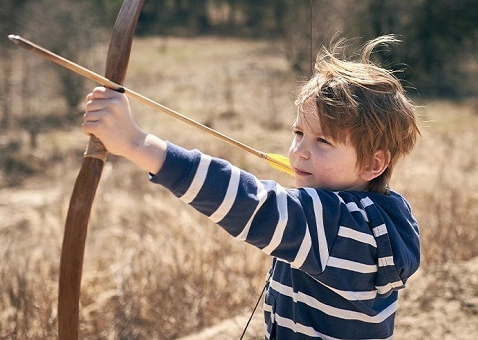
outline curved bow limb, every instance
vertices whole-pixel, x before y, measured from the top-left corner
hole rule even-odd
[[[88,222],[93,202],[106,158],[106,150],[98,139],[92,136],[87,147],[81,168],[73,190],[67,215],[61,254],[58,303],[58,335],[60,340],[77,340],[79,325],[79,303],[83,262]],[[125,77],[131,49],[134,32],[144,0],[125,0],[117,17],[110,42],[107,56],[105,77],[121,85]]]

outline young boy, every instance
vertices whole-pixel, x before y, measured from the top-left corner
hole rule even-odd
[[[287,189],[272,181],[263,181],[223,160],[205,155],[196,150],[188,151],[141,130],[134,122],[126,96],[104,88],[96,88],[87,98],[87,111],[84,117],[83,132],[100,138],[110,153],[125,156],[150,173],[151,181],[162,185],[182,200],[206,215],[233,236],[259,248],[273,259],[264,305],[266,339],[288,340],[299,339],[392,339],[398,292],[419,265],[419,235],[418,226],[405,199],[387,187],[396,161],[412,149],[420,132],[413,107],[398,80],[389,72],[371,63],[369,58],[372,51],[379,44],[394,42],[393,37],[385,36],[366,43],[360,61],[339,60],[332,52],[326,50],[317,58],[315,75],[303,87],[297,99],[298,112],[293,127],[294,136],[289,152],[290,163],[294,171],[297,189]]]

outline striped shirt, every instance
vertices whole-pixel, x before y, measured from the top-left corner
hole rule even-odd
[[[341,339],[392,339],[398,292],[419,266],[419,230],[408,203],[394,191],[389,195],[368,192],[350,191],[336,192],[309,188],[287,189],[273,181],[263,181],[223,160],[205,155],[196,150],[189,151],[169,143],[166,158],[160,173],[150,177],[153,182],[163,185],[182,200],[207,216],[233,236],[255,246],[273,258],[269,283],[264,297],[265,339],[286,340],[299,339],[303,340],[314,339],[332,340]]]

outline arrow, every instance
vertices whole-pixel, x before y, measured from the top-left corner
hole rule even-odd
[[[37,45],[30,41],[17,35],[9,35],[8,38],[16,44],[23,48],[91,80],[103,86],[123,93],[129,97],[160,112],[168,115],[186,123],[204,132],[214,136],[240,149],[256,156],[266,161],[272,167],[293,176],[293,172],[287,157],[278,154],[270,153],[266,153],[251,147],[226,135],[196,121],[163,105],[156,102],[134,91],[116,83],[88,69]]]

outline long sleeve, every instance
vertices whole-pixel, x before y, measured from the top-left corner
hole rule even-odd
[[[294,267],[306,270],[313,275],[317,275],[323,271],[337,234],[341,203],[333,192],[317,192],[313,190],[286,190],[274,181],[262,181],[222,160],[212,158],[196,151],[186,151],[170,144],[164,169],[151,180],[167,187],[184,202],[191,205],[223,228],[234,237],[256,246],[268,254],[288,262]],[[304,210],[303,205],[313,206],[313,209]],[[316,253],[312,249],[318,250],[316,257],[312,255]],[[321,202],[327,205],[324,210]],[[323,196],[321,201],[316,195]]]
[[[419,247],[418,226],[406,201],[394,192],[390,196],[364,192],[335,192],[309,188],[287,189],[272,181],[262,181],[225,161],[208,156],[196,151],[188,151],[169,143],[164,169],[150,179],[154,182],[163,185],[183,201],[207,216],[234,237],[253,245],[274,258],[264,309],[267,327],[266,337],[276,339],[387,339],[392,335],[397,296],[396,290],[403,288],[409,276],[417,269],[419,262]]]

